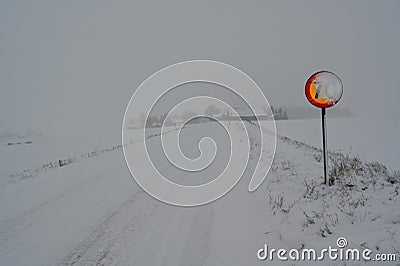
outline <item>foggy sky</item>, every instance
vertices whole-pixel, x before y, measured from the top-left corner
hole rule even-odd
[[[272,105],[289,106],[310,106],[304,95],[304,82],[314,72],[323,68],[333,71],[342,79],[344,86],[344,95],[337,107],[348,109],[357,115],[368,115],[382,119],[383,115],[400,116],[399,109],[396,105],[400,97],[399,49],[400,45],[400,1],[162,1],[157,2],[147,1],[0,1],[0,134],[8,128],[16,132],[30,129],[51,134],[73,134],[120,128],[126,106],[134,90],[151,74],[170,64],[192,59],[210,59],[228,63],[244,71],[257,82]]]

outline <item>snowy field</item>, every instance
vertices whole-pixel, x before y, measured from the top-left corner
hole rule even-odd
[[[381,119],[361,117],[337,118],[329,118],[329,109],[327,115],[328,149],[339,150],[344,153],[349,153],[353,155],[359,155],[361,159],[366,159],[383,163],[393,169],[400,169],[400,149],[399,145],[400,127],[400,117],[395,117],[391,118],[387,117]],[[321,119],[309,119],[307,120],[282,120],[276,122],[278,134],[284,135],[299,140],[303,141],[317,147],[322,147]]]
[[[53,161],[57,159],[75,158],[88,153],[114,144],[118,144],[120,133],[111,131],[109,132],[102,132],[102,134],[95,134],[75,136],[33,136],[0,138],[0,161],[2,162],[0,165],[0,176],[5,176],[11,173],[16,173],[26,169],[31,169],[41,165],[41,164]]]
[[[399,178],[382,165],[370,163],[363,159],[380,160],[396,165],[396,161],[384,160],[389,157],[380,145],[376,128],[364,132],[363,138],[370,140],[366,144],[360,139],[346,133],[347,144],[335,140],[340,133],[333,130],[335,124],[353,123],[345,119],[328,120],[330,146],[348,153],[351,145],[353,153],[359,153],[362,161],[350,156],[345,157],[337,153],[331,153],[331,167],[337,178],[336,186],[326,187],[321,184],[322,167],[319,149],[295,140],[297,138],[320,148],[320,126],[318,121],[283,121],[277,123],[278,134],[290,137],[278,137],[276,156],[268,177],[259,189],[250,194],[247,189],[251,174],[247,171],[237,186],[225,196],[213,203],[194,208],[183,208],[171,206],[154,199],[141,190],[131,176],[125,163],[118,132],[111,132],[98,136],[86,136],[42,138],[25,145],[9,145],[5,143],[1,146],[0,219],[0,265],[275,265],[279,261],[262,261],[257,258],[257,251],[266,244],[273,248],[298,249],[335,246],[338,237],[345,237],[352,248],[370,248],[374,253],[394,253],[399,258],[400,243]],[[206,130],[204,125],[191,125],[184,131],[195,139]],[[331,261],[317,261],[315,265],[364,265],[363,261],[357,262]],[[371,263],[367,265],[397,265],[398,262]],[[156,146],[155,137],[149,139],[149,147]],[[237,123],[232,123],[231,127],[239,129]],[[306,263],[294,262],[299,266]],[[377,153],[374,158],[371,149]]]

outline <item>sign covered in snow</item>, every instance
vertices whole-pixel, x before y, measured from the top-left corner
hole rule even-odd
[[[343,86],[341,81],[339,77],[335,74],[331,72],[327,71],[319,71],[314,74],[307,80],[305,88],[305,93],[308,100],[311,104],[317,107],[322,108],[328,108],[334,106],[340,99],[342,95],[343,91]]]
[[[328,71],[319,71],[310,76],[307,81],[305,87],[305,94],[309,102],[313,105],[321,109],[322,132],[323,152],[324,174],[324,183],[327,184],[327,151],[326,124],[325,117],[326,113],[326,109],[333,106],[338,103],[342,96],[343,90],[343,85],[340,79],[337,75],[332,72]],[[329,181],[329,185],[332,185],[334,183],[333,176]]]

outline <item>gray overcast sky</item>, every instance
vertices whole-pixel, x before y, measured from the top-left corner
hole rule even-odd
[[[78,132],[120,128],[125,108],[134,89],[152,73],[170,64],[191,59],[211,59],[225,62],[241,69],[251,76],[260,86],[272,105],[307,106],[303,87],[308,76],[318,69],[328,69],[338,73],[344,84],[344,96],[338,106],[347,108],[358,115],[376,115],[389,114],[399,116],[399,109],[396,105],[400,97],[400,51],[400,1],[179,1],[23,1],[0,1],[0,134],[7,129],[18,131],[29,129],[57,134],[73,134]]]

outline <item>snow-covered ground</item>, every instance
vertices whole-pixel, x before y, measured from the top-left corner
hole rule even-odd
[[[300,121],[278,122],[278,133],[292,138],[278,137],[276,156],[271,170],[265,182],[252,194],[247,189],[251,174],[248,170],[237,186],[225,196],[213,203],[193,208],[174,207],[156,200],[140,189],[131,176],[125,163],[120,142],[114,143],[116,134],[104,134],[98,141],[85,137],[68,138],[69,142],[63,142],[63,138],[35,141],[29,146],[1,146],[1,157],[7,160],[7,154],[13,154],[8,160],[10,167],[2,162],[0,189],[0,265],[268,265],[272,265],[278,262],[262,261],[257,258],[257,251],[266,244],[271,248],[295,249],[336,247],[336,238],[345,237],[350,248],[370,248],[374,253],[395,253],[398,260],[400,247],[399,177],[381,165],[364,161],[363,150],[357,150],[362,160],[331,152],[331,172],[338,178],[334,186],[326,187],[321,184],[322,169],[320,151],[312,146],[294,140],[314,133],[312,127],[300,128]],[[184,131],[195,138],[204,132],[205,124],[188,126]],[[319,261],[316,265],[361,265],[365,262],[327,261]],[[319,148],[320,134],[308,142]],[[61,168],[58,159],[71,158]],[[14,161],[23,156],[25,162],[18,166]],[[149,147],[156,145],[155,138],[149,138]],[[329,141],[331,145],[335,138],[330,129]],[[396,262],[387,262],[382,265],[396,265]],[[330,119],[328,126],[333,127],[333,123]],[[31,149],[30,153],[25,153],[26,149]],[[235,122],[232,127],[239,128]]]
[[[383,163],[393,169],[400,169],[400,151],[399,147],[400,125],[400,117],[394,117],[370,118],[364,117],[330,118],[328,109],[327,116],[328,149],[340,150],[344,153],[349,153],[354,155],[358,155],[362,158]],[[322,143],[321,136],[321,119],[308,119],[306,120],[281,120],[276,122],[278,134],[284,135],[295,139],[304,141],[316,147],[321,147]]]
[[[44,163],[50,162],[59,159],[73,158],[78,157],[86,153],[113,145],[119,144],[119,132],[108,131],[100,134],[91,134],[75,136],[38,136],[38,135],[13,138],[0,138],[0,176],[20,172],[21,170],[34,168]]]

